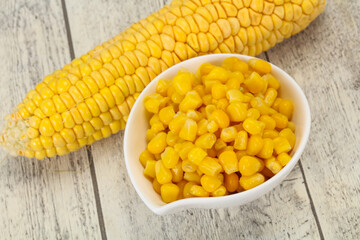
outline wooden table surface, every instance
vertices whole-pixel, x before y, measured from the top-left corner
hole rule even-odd
[[[300,161],[288,177],[272,191],[254,202],[242,206],[217,210],[190,210],[166,216],[155,216],[141,201],[131,184],[125,168],[123,153],[123,132],[94,144],[88,151],[84,149],[66,156],[41,161],[7,157],[1,150],[0,179],[0,239],[360,239],[360,66],[360,0],[329,0],[326,9],[306,30],[276,46],[261,56],[282,68],[295,78],[304,91],[309,101],[312,114],[312,128],[309,141]],[[1,0],[0,5],[0,117],[10,112],[22,99],[43,77],[123,30],[134,22],[161,8],[167,2],[162,0],[134,0],[128,1],[88,0]]]

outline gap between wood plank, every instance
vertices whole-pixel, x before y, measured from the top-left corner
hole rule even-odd
[[[96,175],[95,167],[93,162],[93,158],[92,154],[91,147],[87,147],[87,155],[89,163],[91,176],[92,180],[94,194],[97,212],[99,225],[101,234],[102,240],[107,240],[106,232],[103,215],[101,203],[99,193],[98,185]],[[71,60],[75,58],[74,50],[71,33],[69,21],[66,6],[65,0],[61,0],[61,2],[63,13],[68,42]]]
[[[320,223],[317,215],[313,201],[310,193],[306,178],[304,172],[302,164],[300,160],[299,159],[299,164],[302,176],[304,180],[304,183],[307,194],[309,198],[310,202],[311,209],[313,213],[317,227],[319,232],[320,238],[322,240],[324,239],[324,237]],[[269,63],[270,61],[267,51],[265,53],[266,59]]]

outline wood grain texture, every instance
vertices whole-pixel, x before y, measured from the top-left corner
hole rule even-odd
[[[109,138],[96,143],[91,147],[92,151],[104,220],[107,239],[229,239],[235,238],[252,239],[320,239],[319,234],[299,167],[297,166],[285,181],[273,191],[256,201],[241,207],[217,210],[191,210],[163,217],[157,216],[150,212],[137,195],[131,184],[127,174],[123,157],[123,132]],[[103,41],[122,31],[132,23],[137,21],[163,6],[163,1],[124,1],[112,2],[101,0],[93,1],[89,3],[84,0],[79,1],[66,1],[72,37],[74,45],[75,55],[79,56]],[[98,9],[95,15],[94,9]]]
[[[325,12],[302,33],[269,51],[269,59],[292,75],[304,90],[310,104],[312,116],[312,129],[308,145],[301,160],[309,188],[325,239],[360,239],[360,166],[359,162],[360,124],[360,110],[359,106],[360,98],[360,40],[360,19],[358,14],[360,10],[360,1],[329,1]]]
[[[59,157],[48,160],[40,161],[21,158],[16,159],[8,157],[1,150],[0,159],[4,159],[0,165],[0,227],[1,231],[0,239],[99,239],[100,235],[89,166],[86,151],[83,150],[65,157]],[[0,117],[10,112],[35,85],[41,81],[42,77],[70,61],[68,45],[65,29],[61,1],[40,1],[10,0],[0,2],[0,70],[2,74],[0,78]]]

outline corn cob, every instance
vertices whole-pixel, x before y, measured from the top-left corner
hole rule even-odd
[[[129,112],[140,93],[148,83],[160,73],[178,62],[197,56],[212,53],[239,53],[252,56],[257,55],[303,29],[324,10],[326,0],[176,0],[144,19],[134,24],[127,30],[78,58],[47,76],[28,93],[22,102],[15,108],[13,113],[5,116],[5,125],[0,134],[0,144],[14,156],[23,156],[40,159],[66,154],[116,133],[125,127]]]

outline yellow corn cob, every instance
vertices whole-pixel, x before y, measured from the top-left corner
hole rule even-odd
[[[78,58],[44,78],[24,99],[15,109],[13,113],[5,117],[6,123],[0,134],[0,144],[8,150],[11,155],[41,158],[69,153],[115,133],[124,128],[130,110],[139,94],[149,82],[161,72],[179,62],[200,55],[212,53],[239,53],[254,56],[302,30],[325,9],[326,0],[229,0],[225,1],[211,0],[174,0],[171,4],[133,25],[127,30]]]

